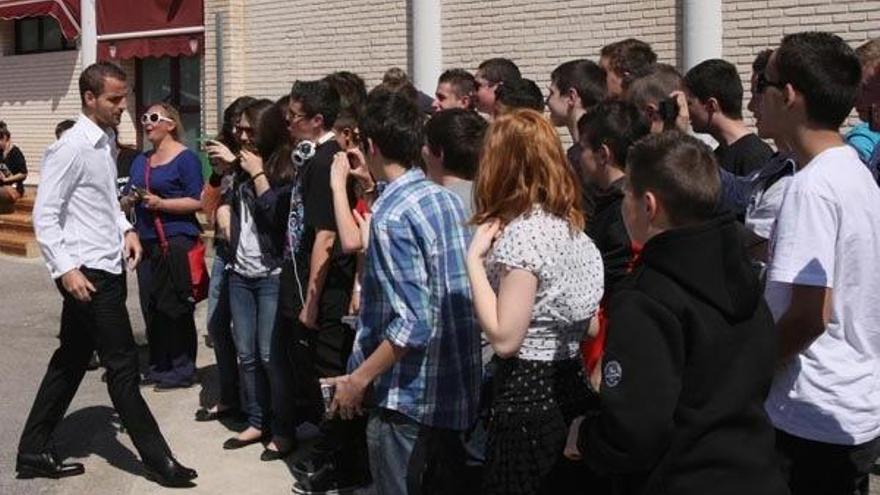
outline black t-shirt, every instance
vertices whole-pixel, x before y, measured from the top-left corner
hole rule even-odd
[[[626,276],[628,268],[633,258],[632,244],[624,224],[621,208],[624,196],[622,188],[623,180],[619,179],[608,190],[600,192],[596,197],[596,207],[594,213],[587,218],[586,234],[593,240],[603,259],[605,284],[605,299],[609,300],[612,293],[617,284]]]
[[[759,168],[763,167],[771,157],[773,153],[772,148],[759,138],[756,134],[749,133],[728,146],[720,145],[715,149],[715,155],[721,167],[734,174],[740,176],[744,176]]]
[[[598,193],[598,187],[592,182],[583,169],[580,163],[581,146],[577,143],[569,147],[566,153],[569,165],[575,177],[579,182],[581,186],[581,207],[584,214],[589,217],[594,212],[596,205],[596,196]]]
[[[0,170],[2,170],[4,175],[27,174],[27,170],[25,157],[17,146],[13,146],[8,153],[3,154],[0,160]],[[23,194],[24,191],[23,180],[8,185],[13,185],[17,190],[19,194]]]
[[[304,212],[304,224],[302,240],[296,258],[297,266],[306,281],[312,251],[317,232],[321,230],[337,232],[330,180],[331,168],[334,155],[342,149],[335,140],[331,139],[317,147],[315,154],[303,168],[302,189]],[[328,261],[329,265],[319,305],[319,324],[328,320],[337,320],[346,315],[354,282],[356,263],[356,256],[342,253],[338,235]]]

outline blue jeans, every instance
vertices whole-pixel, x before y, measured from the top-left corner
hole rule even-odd
[[[267,430],[270,412],[270,398],[267,373],[271,347],[271,338],[275,323],[279,291],[279,275],[273,275],[257,278],[248,278],[231,271],[229,278],[230,305],[233,324],[233,332],[242,375],[242,392],[245,412],[250,425],[261,430]]]
[[[463,485],[465,456],[461,432],[430,427],[422,424],[398,412],[378,407],[370,412],[367,427],[367,440],[370,468],[375,492],[379,495],[414,495],[426,493],[467,493],[467,487]]]
[[[238,359],[234,340],[231,331],[231,315],[229,293],[228,272],[225,268],[226,260],[216,253],[211,272],[208,300],[207,329],[213,341],[213,350],[215,355],[220,393],[219,403],[227,407],[240,408]]]

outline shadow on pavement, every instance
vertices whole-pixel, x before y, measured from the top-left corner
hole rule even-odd
[[[119,418],[113,408],[106,406],[93,406],[78,410],[69,415],[61,422],[55,436],[59,452],[62,457],[84,458],[94,454],[104,459],[111,465],[116,468],[134,475],[145,477],[146,472],[138,456],[119,441],[118,435],[125,434]]]

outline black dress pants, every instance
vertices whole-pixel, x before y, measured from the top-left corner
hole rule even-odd
[[[869,495],[869,472],[880,453],[880,437],[858,445],[838,445],[819,442],[798,437],[776,429],[776,448],[783,474],[787,481],[792,495]]]
[[[153,463],[161,461],[170,451],[153,416],[139,391],[140,382],[137,351],[125,303],[127,290],[124,274],[113,274],[83,267],[82,272],[96,288],[89,302],[79,302],[63,289],[59,280],[57,284],[63,296],[63,306],[60,339],[60,346],[52,357],[27,420],[19,445],[19,453],[38,453],[52,449],[51,436],[67,410],[83,377],[92,352],[96,349],[107,374],[107,385],[112,402],[143,461]]]

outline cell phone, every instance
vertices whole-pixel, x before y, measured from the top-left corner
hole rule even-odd
[[[658,106],[658,113],[663,121],[669,123],[674,123],[678,116],[679,111],[677,103],[674,98],[668,98],[661,101]]]
[[[139,198],[143,198],[144,196],[148,194],[148,192],[146,189],[136,186],[132,185],[131,187],[131,191]]]

